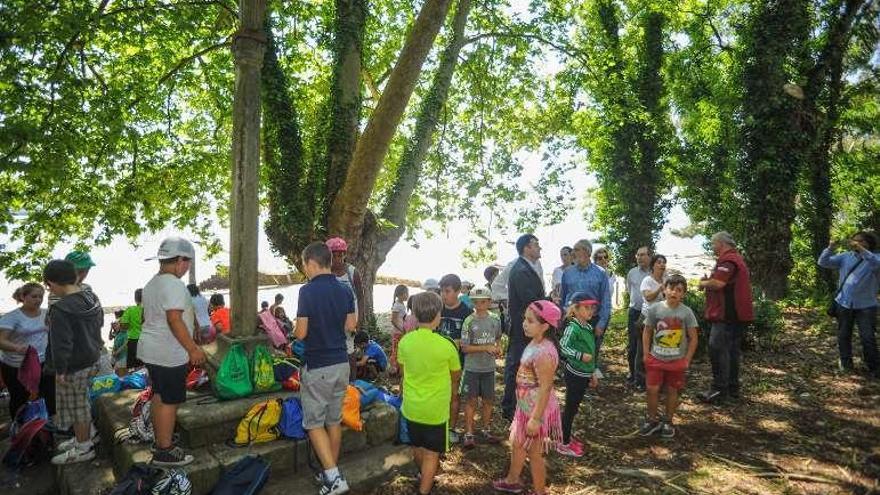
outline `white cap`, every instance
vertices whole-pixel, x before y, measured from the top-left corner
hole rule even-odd
[[[175,236],[164,239],[160,245],[156,257],[147,258],[147,260],[164,260],[179,257],[186,257],[191,259],[195,257],[195,253],[194,248],[191,242],[184,238]]]
[[[463,280],[461,283],[462,287],[468,287],[472,288],[476,285],[468,280]]]
[[[436,279],[432,278],[427,278],[422,285],[422,290],[439,290],[440,288],[439,282]]]

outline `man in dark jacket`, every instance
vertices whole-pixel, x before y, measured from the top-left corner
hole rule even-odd
[[[524,313],[529,304],[546,296],[543,279],[543,272],[539,261],[541,254],[541,248],[538,240],[533,234],[524,234],[517,239],[516,246],[519,258],[513,265],[510,271],[508,282],[508,302],[510,322],[509,342],[506,356],[504,377],[505,387],[501,406],[503,417],[512,421],[516,403],[515,395],[517,370],[524,350],[530,340],[524,335],[523,328]]]
[[[59,454],[52,458],[52,463],[58,465],[88,461],[95,457],[94,445],[91,439],[91,416],[88,392],[90,379],[97,371],[97,365],[103,343],[100,331],[103,324],[103,310],[97,297],[89,290],[83,290],[78,283],[76,268],[70,261],[54,260],[48,263],[43,272],[43,278],[51,293],[61,298],[50,308],[48,315],[49,331],[49,350],[50,356],[47,360],[56,374],[56,389],[58,424],[63,427],[72,425],[76,437],[59,445]]]

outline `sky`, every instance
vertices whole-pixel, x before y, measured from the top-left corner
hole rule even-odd
[[[458,221],[450,223],[442,232],[435,228],[435,234],[431,239],[420,233],[415,234],[417,247],[403,240],[393,248],[378,274],[420,280],[431,277],[438,278],[447,273],[458,273],[462,278],[477,282],[482,281],[483,265],[476,267],[463,267],[461,254],[473,238],[468,223]],[[170,229],[141,236],[133,247],[125,238],[117,238],[108,246],[94,249],[91,253],[97,266],[91,270],[87,281],[101,298],[104,306],[119,306],[128,304],[135,289],[143,286],[156,271],[156,261],[144,261],[149,257],[154,256],[162,239],[171,235],[182,235],[188,238],[188,233]],[[590,231],[585,221],[582,205],[571,210],[564,221],[557,225],[538,228],[534,233],[539,239],[543,249],[542,264],[548,276],[559,262],[558,253],[562,246],[571,245],[580,238],[595,239],[599,233]],[[691,256],[703,254],[702,238],[682,239],[671,234],[670,229],[683,227],[689,224],[689,220],[680,207],[675,207],[670,213],[668,222],[659,238],[657,251],[667,255]],[[273,253],[261,227],[259,245],[259,266],[261,271],[269,273],[285,273],[289,268],[284,260]],[[503,234],[495,230],[492,239],[496,245],[496,263],[505,264],[516,256],[514,245],[517,233]],[[539,154],[525,154],[520,156],[523,161],[522,187],[527,187],[539,177],[543,166]],[[228,251],[210,259],[197,252],[196,274],[200,282],[214,273],[216,264],[228,264]],[[583,196],[588,188],[595,185],[595,180],[581,168],[569,171],[568,176],[579,195]],[[10,295],[21,282],[2,279],[0,283],[0,313],[16,307]],[[63,257],[73,245],[61,245],[52,253],[56,257]],[[219,230],[218,235],[228,246],[228,230]]]

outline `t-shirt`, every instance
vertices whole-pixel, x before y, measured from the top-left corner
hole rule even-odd
[[[464,320],[473,313],[472,309],[464,304],[459,303],[455,308],[449,308],[444,305],[441,311],[441,320],[437,331],[442,335],[454,341],[461,339]]]
[[[381,346],[374,341],[370,340],[364,352],[364,354],[370,359],[375,360],[380,369],[384,370],[387,366],[387,357],[384,351]]]
[[[208,309],[209,305],[207,299],[200,294],[196,296],[192,296],[192,300],[196,317],[199,327],[208,327],[211,323],[210,317]]]
[[[210,322],[223,334],[227,334],[231,331],[230,320],[230,315],[229,308],[223,305],[222,307],[218,307],[213,310],[210,315]]]
[[[40,362],[44,362],[46,350],[48,343],[48,327],[46,323],[47,310],[41,308],[38,316],[32,317],[27,315],[18,308],[0,317],[0,331],[7,331],[7,340],[11,343],[17,345],[28,345],[34,347],[38,353]],[[25,355],[13,352],[0,351],[0,361],[9,366],[17,368],[21,366]]]
[[[654,332],[650,352],[653,357],[665,361],[673,361],[686,357],[689,341],[688,343],[687,328],[697,328],[698,324],[694,314],[690,308],[681,303],[675,308],[669,307],[666,301],[652,305],[648,309],[646,316],[646,325],[654,328]]]
[[[346,264],[346,270],[344,274],[340,276],[336,276],[337,281],[338,281],[349,289],[354,299],[354,306],[356,310],[358,302],[354,281],[355,269],[354,265]],[[347,333],[345,334],[346,341],[346,349],[348,354],[352,354],[354,351],[354,339],[353,334]]]
[[[450,372],[459,371],[461,367],[455,346],[446,338],[425,328],[419,328],[406,334],[401,340],[398,347],[398,363],[403,366],[403,395],[402,414],[407,420],[429,425],[439,425],[448,422],[452,388]]]
[[[187,364],[189,360],[187,351],[178,341],[172,332],[167,320],[167,310],[183,310],[182,319],[189,335],[193,336],[194,318],[194,310],[191,297],[184,283],[175,275],[168,273],[161,273],[154,276],[143,289],[143,304],[144,320],[141,333],[138,341],[137,358],[145,363],[166,367],[175,367]]]
[[[407,308],[403,303],[399,301],[395,301],[392,305],[391,311],[393,317],[393,313],[398,313],[401,320],[401,325],[407,316]],[[398,334],[402,332],[399,330],[395,327],[392,326],[391,330],[392,334]]]
[[[345,285],[339,282],[333,274],[321,274],[313,278],[306,284],[300,288],[298,302],[297,317],[308,318],[307,336],[304,340],[305,348],[304,361],[309,370],[342,363],[348,361],[345,326],[347,315],[356,312],[353,292]]]
[[[654,291],[662,286],[662,282],[658,282],[651,276],[647,276],[642,281],[639,289],[639,293],[642,294],[643,300],[642,308],[641,310],[643,314],[646,314],[648,308],[653,305],[665,300],[665,295],[662,290],[652,302],[645,299],[643,291]]]
[[[469,316],[464,320],[461,341],[462,345],[492,345],[501,338],[502,330],[500,319],[493,314],[489,313],[484,317],[479,317],[475,314]],[[465,353],[464,364],[464,370],[476,372],[493,372],[495,368],[495,354],[488,352],[478,352],[476,353]]]
[[[629,270],[626,277],[626,289],[629,294],[629,307],[635,309],[642,309],[644,300],[640,289],[643,278],[650,277],[650,271],[641,269],[638,265]]]
[[[139,305],[127,307],[120,319],[120,324],[124,323],[127,324],[127,335],[129,340],[139,340],[142,331],[143,313],[143,307]]]

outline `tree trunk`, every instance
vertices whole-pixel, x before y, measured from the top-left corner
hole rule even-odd
[[[400,56],[381,97],[357,145],[342,189],[331,206],[328,227],[331,234],[340,235],[348,240],[350,252],[357,254],[364,226],[368,203],[388,148],[420,75],[422,66],[446,16],[450,0],[426,0],[408,36]]]
[[[465,44],[465,29],[472,4],[471,0],[459,0],[452,24],[452,37],[443,52],[431,85],[421,104],[413,135],[410,139],[397,167],[397,175],[392,192],[382,210],[382,217],[395,227],[379,227],[372,212],[367,212],[358,259],[361,263],[358,267],[364,283],[365,292],[369,294],[367,315],[373,315],[372,291],[379,267],[385,262],[387,255],[400,239],[406,230],[406,218],[409,202],[421,175],[422,166],[432,144],[440,113],[446,102],[461,50]]]
[[[264,37],[262,31],[266,5],[266,0],[240,0],[240,29],[235,38],[232,47],[235,64],[235,89],[233,107],[232,176],[230,263],[235,269],[230,272],[231,322],[233,335],[240,336],[252,335],[257,327],[255,319],[257,295],[258,244],[259,204],[258,200],[260,157],[260,75],[264,52]]]

